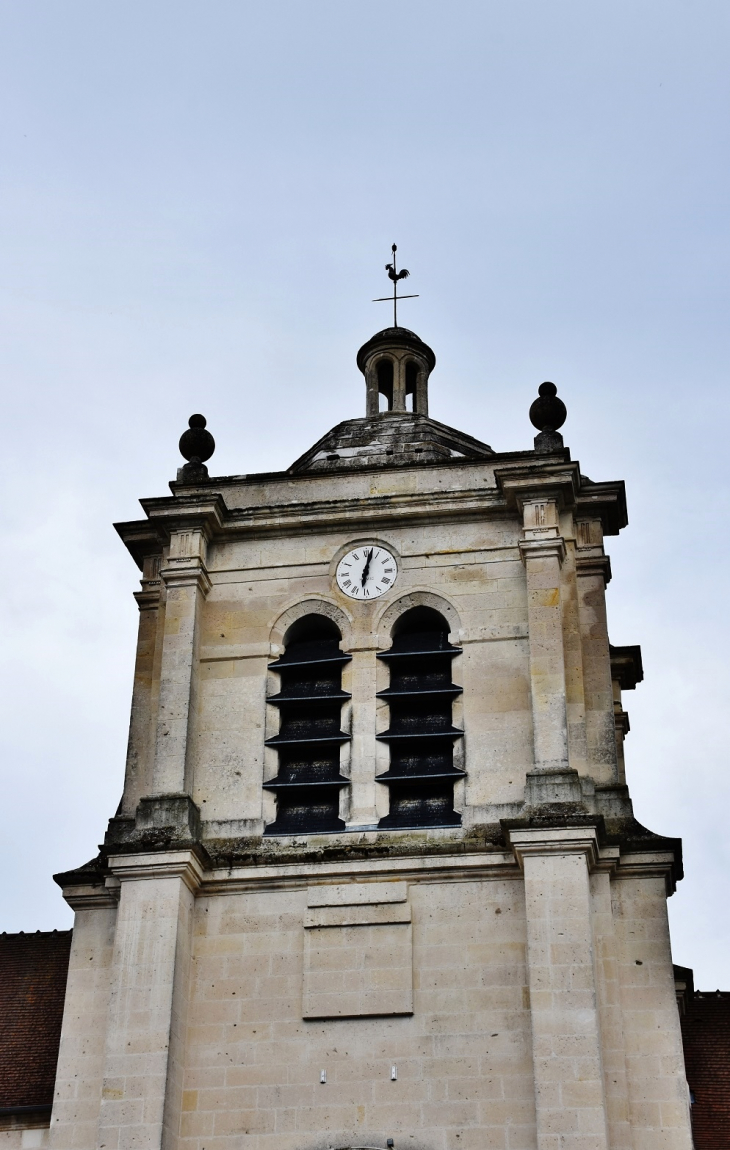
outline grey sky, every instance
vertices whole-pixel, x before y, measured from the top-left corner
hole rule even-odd
[[[4,387],[3,801],[0,930],[51,928],[71,921],[50,874],[92,857],[121,791],[136,623],[136,570],[110,526],[113,520],[138,517],[137,497],[163,493],[179,462],[176,444],[191,411],[204,411],[218,445],[211,474],[284,468],[339,419],[364,414],[364,389],[353,359],[360,343],[388,322],[384,266],[394,239],[420,299],[404,303],[400,319],[433,345],[439,361],[431,382],[432,415],[505,451],[532,444],[527,412],[540,381],[552,378],[569,408],[564,439],[592,479],[626,478],[631,526],[609,545],[615,575],[608,592],[612,642],[642,644],[647,681],[629,697],[628,771],[637,817],[657,832],[684,836],[687,877],[671,903],[675,961],[694,966],[700,988],[730,987],[728,699],[728,323],[728,177],[730,8],[724,0],[524,0],[435,3],[430,0],[142,2],[26,0],[0,4],[0,366]]]

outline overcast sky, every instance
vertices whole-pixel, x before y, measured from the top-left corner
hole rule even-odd
[[[179,463],[177,441],[191,412],[202,410],[218,443],[212,475],[284,468],[336,422],[364,414],[364,387],[354,361],[359,344],[388,322],[384,265],[394,240],[419,298],[403,304],[401,318],[436,350],[430,413],[504,451],[531,447],[530,404],[542,379],[554,379],[568,407],[565,441],[590,478],[627,480],[630,527],[609,545],[614,577],[608,591],[611,642],[642,645],[647,680],[629,696],[628,774],[637,817],[656,832],[684,837],[687,876],[670,903],[675,961],[694,967],[701,989],[730,988],[728,697],[728,365],[728,177],[730,8],[725,0],[367,0],[210,0],[128,0],[123,5],[76,0],[5,0],[0,6],[0,368],[3,381],[3,686],[0,930],[67,927],[72,918],[50,876],[93,857],[121,792],[137,619],[137,570],[111,528],[112,521],[139,517],[138,497],[163,494]]]

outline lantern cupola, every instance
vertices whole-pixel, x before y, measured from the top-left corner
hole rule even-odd
[[[366,383],[366,417],[411,411],[416,414],[428,415],[428,380],[436,362],[435,353],[414,332],[402,327],[391,327],[378,332],[361,347],[357,356],[357,365],[364,375]]]

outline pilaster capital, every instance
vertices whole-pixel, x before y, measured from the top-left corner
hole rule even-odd
[[[610,557],[601,551],[593,549],[584,553],[579,549],[576,554],[575,562],[577,576],[582,577],[602,577],[605,587],[610,582],[612,575]]]
[[[134,597],[140,611],[153,610],[158,609],[160,601],[160,593],[162,584],[161,579],[154,581],[144,581],[145,586],[142,591],[135,592]],[[154,582],[156,586],[152,585]]]
[[[561,566],[567,553],[564,539],[558,535],[549,535],[544,538],[532,538],[520,540],[518,545],[522,561],[526,566],[530,559],[556,558]]]
[[[574,855],[583,855],[586,859],[590,870],[596,869],[599,859],[599,851],[597,831],[594,826],[551,828],[537,827],[507,830],[509,844],[521,869],[524,869],[524,858],[535,857]]]
[[[201,559],[196,557],[182,556],[177,558],[172,558],[167,561],[170,565],[160,570],[161,578],[167,589],[195,586],[199,589],[205,598],[209,594],[212,584],[205,565]]]
[[[162,587],[162,581],[160,575],[160,571],[162,563],[162,547],[160,543],[157,550],[150,552],[142,557],[142,567],[143,575],[141,581],[141,591],[134,593],[140,611],[155,610],[159,607]]]
[[[620,646],[609,645],[611,665],[611,678],[617,682],[622,690],[634,690],[638,683],[642,682],[644,677],[641,650],[640,645]]]
[[[200,886],[204,875],[203,865],[195,850],[180,850],[178,851],[160,851],[109,856],[108,863],[110,871],[122,882],[166,878],[179,878],[191,892],[195,893]]]

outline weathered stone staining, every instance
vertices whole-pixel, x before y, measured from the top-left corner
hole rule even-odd
[[[116,528],[142,572],[139,638],[124,794],[97,860],[56,878],[77,915],[52,1122],[43,1144],[58,1150],[306,1150],[361,1146],[452,1150],[691,1150],[691,1136],[665,902],[681,872],[680,846],[635,822],[624,776],[622,692],[642,679],[639,648],[609,646],[604,601],[610,568],[603,541],[627,525],[623,483],[589,481],[561,441],[566,408],[546,383],[530,413],[538,432],[534,450],[501,453],[428,417],[428,382],[436,356],[413,332],[391,327],[367,341],[357,359],[366,381],[366,417],[338,425],[285,472],[210,478],[205,465],[215,445],[198,416],[180,443],[186,462],[168,496],[142,500],[145,518]],[[394,557],[393,583],[370,598],[368,554],[377,545]],[[357,553],[358,597],[342,593],[334,575],[347,554]]]

